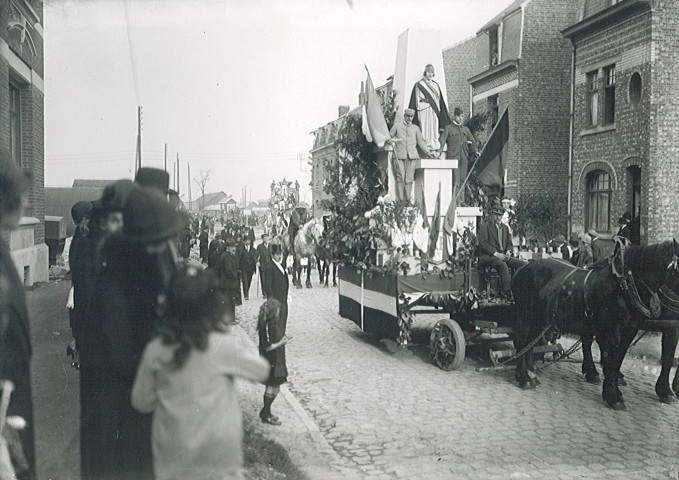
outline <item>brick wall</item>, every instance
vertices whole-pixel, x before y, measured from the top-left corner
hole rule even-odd
[[[524,16],[524,33],[519,71],[519,83],[516,109],[516,156],[518,167],[518,193],[525,191],[540,191],[548,188],[564,195],[564,213],[566,213],[567,184],[564,180],[568,172],[571,53],[571,42],[563,38],[560,31],[573,23],[577,17],[578,3],[571,0],[534,0],[526,5]]]
[[[650,108],[651,128],[650,135],[648,197],[648,242],[652,243],[667,240],[673,237],[679,238],[679,196],[677,192],[677,180],[679,176],[679,37],[679,3],[675,0],[654,0],[653,5],[652,34],[653,43],[651,80],[652,92]]]
[[[650,175],[653,167],[649,163],[651,84],[651,12],[627,16],[605,29],[594,31],[576,41],[575,107],[574,118],[572,212],[573,231],[586,231],[586,174],[602,169],[611,175],[613,182],[612,188],[610,230],[611,235],[617,231],[617,219],[624,211],[631,210],[632,189],[628,179],[627,166],[640,165],[642,174],[642,230],[646,231],[646,222],[648,202],[644,200],[648,192]],[[588,71],[599,70],[609,64],[616,64],[615,129],[590,129],[587,124],[587,96],[586,75]],[[634,73],[638,73],[642,80],[641,100],[636,105],[629,99],[630,79]],[[603,77],[599,76],[599,124],[603,117]]]
[[[451,113],[455,107],[460,107],[467,113],[469,113],[470,97],[470,87],[468,79],[474,75],[477,37],[473,37],[447,48],[442,51],[444,71],[445,73],[448,106]]]

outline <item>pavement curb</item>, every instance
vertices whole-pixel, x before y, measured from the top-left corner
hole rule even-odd
[[[294,464],[311,479],[328,480],[338,480],[348,478],[332,466],[343,463],[340,456],[327,441],[316,423],[303,407],[286,385],[282,385],[279,397],[283,399],[288,408],[284,408],[279,404],[278,408],[283,410],[281,417],[284,421],[284,428],[263,428],[255,418],[254,424],[258,432],[275,441],[284,447]],[[242,396],[241,401],[258,405],[259,399],[253,389],[262,387],[260,385],[248,384],[241,382],[238,388]],[[237,324],[233,329],[234,334],[244,343],[247,348],[258,349],[241,325]],[[250,411],[244,409],[243,416],[254,416]],[[290,425],[291,417],[297,420],[297,425]]]

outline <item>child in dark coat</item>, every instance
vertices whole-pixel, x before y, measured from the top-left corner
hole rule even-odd
[[[280,419],[271,413],[271,406],[280,390],[280,385],[286,382],[288,373],[286,365],[285,352],[285,346],[288,341],[280,315],[281,303],[277,300],[270,297],[260,308],[257,328],[259,335],[259,352],[270,362],[270,371],[268,379],[264,382],[266,386],[264,397],[264,408],[259,412],[262,422],[274,425],[281,425]]]

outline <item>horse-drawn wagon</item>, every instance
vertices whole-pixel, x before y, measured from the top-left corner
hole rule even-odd
[[[676,402],[675,395],[679,395],[679,372],[671,384],[669,378],[679,337],[679,244],[673,241],[646,247],[631,247],[592,269],[584,270],[556,260],[539,260],[519,269],[511,282],[516,302],[481,298],[481,280],[469,261],[461,272],[436,272],[413,275],[373,272],[346,267],[340,270],[339,295],[340,315],[353,321],[364,331],[408,345],[413,317],[423,314],[447,315],[434,324],[429,335],[429,345],[432,361],[443,370],[455,370],[463,364],[467,345],[474,343],[498,343],[501,334],[516,347],[490,351],[490,358],[496,366],[502,358],[517,359],[517,379],[522,388],[534,388],[537,384],[533,366],[534,354],[561,352],[560,358],[568,356],[573,350],[563,353],[560,344],[548,344],[562,333],[572,333],[580,336],[583,344],[583,372],[589,382],[599,383],[590,348],[594,336],[601,347],[604,370],[603,399],[613,409],[625,409],[618,385],[622,385],[620,369],[628,348],[639,330],[654,330],[663,332],[661,370],[655,389],[662,402]]]
[[[339,275],[339,312],[342,317],[352,320],[365,332],[396,341],[400,345],[406,346],[412,343],[410,331],[416,317],[426,315],[439,315],[428,336],[431,359],[439,368],[449,371],[460,368],[465,358],[467,346],[474,344],[503,345],[512,338],[516,317],[513,303],[497,295],[491,285],[497,279],[495,275],[482,270],[480,275],[468,260],[463,269],[456,271],[434,269],[430,272],[407,275],[379,272],[370,272],[349,267],[341,268]],[[503,358],[514,356],[515,349],[505,346],[499,349],[489,349],[489,358],[496,366]],[[536,346],[535,353],[558,352],[562,350],[559,344]]]

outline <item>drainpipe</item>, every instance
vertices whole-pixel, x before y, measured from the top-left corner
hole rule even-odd
[[[572,198],[573,176],[573,150],[574,128],[574,101],[575,79],[575,60],[576,48],[573,42],[572,49],[571,72],[570,113],[569,149],[568,160],[568,189],[567,212],[568,210],[567,223],[569,239],[572,229]]]

